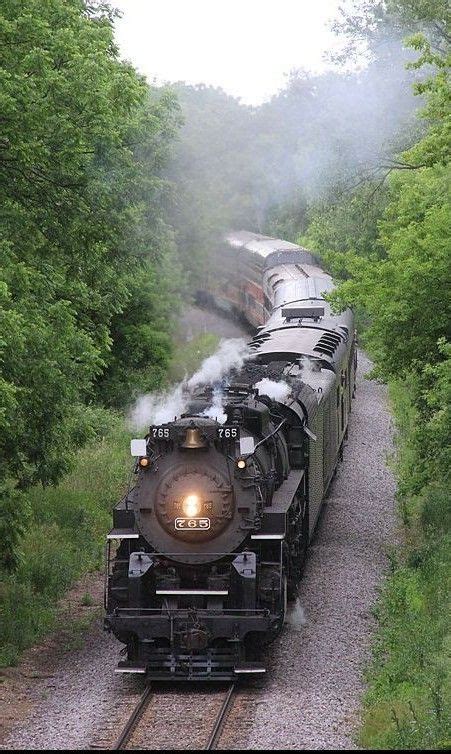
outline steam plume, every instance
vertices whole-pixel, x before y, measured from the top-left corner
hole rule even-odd
[[[232,368],[239,369],[251,353],[244,339],[222,339],[216,353],[206,359],[192,377],[183,381],[170,390],[163,393],[151,393],[140,396],[136,402],[130,413],[129,420],[131,428],[138,430],[150,424],[160,424],[172,421],[185,412],[196,388],[201,385],[208,385],[216,383]],[[205,410],[204,415],[216,419],[222,424],[225,420],[225,415],[222,408],[222,391],[218,384],[213,391],[212,405]]]
[[[264,378],[254,385],[260,395],[265,395],[274,400],[282,401],[286,399],[291,392],[291,388],[286,382],[282,381],[277,382],[268,378]]]

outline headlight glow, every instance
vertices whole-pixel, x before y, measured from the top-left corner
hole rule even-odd
[[[186,497],[182,505],[184,514],[188,517],[195,517],[199,515],[201,511],[201,504],[199,499],[197,495],[191,494]]]

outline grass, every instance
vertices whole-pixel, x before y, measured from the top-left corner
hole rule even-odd
[[[368,674],[368,689],[365,699],[363,724],[359,744],[366,749],[439,750],[451,747],[450,712],[450,652],[451,648],[449,598],[451,537],[449,523],[450,511],[448,486],[445,481],[446,473],[417,485],[417,491],[413,492],[415,468],[419,463],[414,440],[415,413],[409,403],[408,394],[399,384],[391,392],[399,432],[396,470],[399,481],[399,516],[405,543],[391,557],[392,572],[385,582],[377,608],[378,629],[373,648],[373,658]]]
[[[194,373],[202,361],[216,350],[220,340],[218,336],[212,333],[207,333],[197,336],[187,342],[178,343],[174,349],[174,353],[170,364],[168,378],[171,383],[178,382],[186,376]]]
[[[81,605],[84,606],[89,607],[94,605],[94,600],[92,596],[88,593],[85,593],[82,598],[81,601]]]
[[[16,665],[22,651],[36,642],[58,624],[58,601],[74,583],[86,573],[103,569],[103,559],[105,536],[111,525],[111,510],[125,490],[131,467],[129,448],[130,435],[123,417],[111,411],[98,410],[102,420],[102,430],[97,439],[78,451],[72,471],[55,487],[33,487],[27,492],[24,506],[29,512],[26,531],[20,543],[21,557],[19,566],[14,573],[0,573],[0,666]],[[204,358],[215,351],[219,338],[210,334],[204,334],[186,343],[178,344],[171,366],[169,378],[175,381],[195,371]],[[70,639],[70,645],[78,646],[84,625],[73,619],[75,635]],[[85,593],[80,604],[87,606],[92,604],[92,596]]]
[[[28,527],[21,544],[21,562],[15,573],[3,575],[1,583],[0,664],[5,665],[16,663],[21,651],[36,641],[55,625],[57,601],[77,579],[87,572],[102,568],[105,531],[109,528],[111,508],[122,492],[127,481],[130,465],[128,450],[129,434],[121,417],[108,411],[108,433],[79,451],[73,471],[64,478],[58,486],[44,488],[37,486],[28,491],[27,500],[30,516]]]

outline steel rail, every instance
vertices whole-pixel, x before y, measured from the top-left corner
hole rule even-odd
[[[149,683],[144,691],[134,709],[123,729],[120,735],[112,747],[112,750],[124,750],[142,715],[152,694],[152,688]]]
[[[236,683],[232,682],[227,692],[226,697],[218,714],[215,723],[213,730],[204,749],[206,750],[214,750],[222,732],[224,722],[231,705],[232,700],[236,687]]]

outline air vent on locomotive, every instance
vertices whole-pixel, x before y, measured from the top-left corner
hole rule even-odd
[[[325,332],[321,337],[316,345],[312,350],[319,353],[325,353],[333,357],[333,355],[341,341],[342,341],[342,337],[338,333],[334,332]]]

